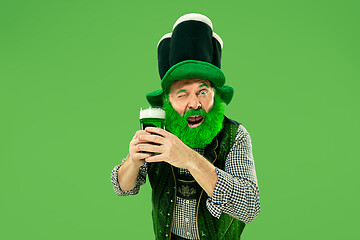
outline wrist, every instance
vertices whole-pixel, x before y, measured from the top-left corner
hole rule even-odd
[[[144,163],[144,159],[143,161],[139,160],[136,160],[132,158],[130,154],[127,157],[126,161],[129,162],[129,168],[136,170],[140,170],[139,169]]]

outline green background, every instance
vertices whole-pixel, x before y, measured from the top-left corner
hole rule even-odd
[[[354,239],[359,237],[358,225],[359,207],[359,139],[359,20],[359,1],[287,1],[177,1],[63,0],[33,1],[1,0],[0,5],[0,105],[1,109],[0,194],[0,239],[154,239],[152,227],[149,183],[145,184],[137,196],[119,197],[114,194],[110,179],[111,170],[127,155],[129,142],[139,126],[139,109],[148,105],[143,95],[160,87],[157,66],[156,46],[159,39],[171,29],[177,18],[186,13],[195,12],[205,14],[212,20],[215,32],[221,36],[224,42],[222,65],[228,84],[234,87],[235,95],[227,110],[227,116],[242,123],[250,133],[260,190],[261,214],[245,228],[242,239]]]

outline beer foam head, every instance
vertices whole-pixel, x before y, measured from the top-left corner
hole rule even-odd
[[[140,119],[149,118],[154,118],[165,119],[165,111],[161,108],[151,108],[151,107],[147,109],[141,109],[140,114]]]

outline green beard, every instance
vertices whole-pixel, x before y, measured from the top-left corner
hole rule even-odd
[[[223,122],[225,110],[225,104],[221,98],[216,94],[215,95],[214,104],[211,110],[207,113],[202,109],[198,109],[196,110],[192,109],[188,111],[182,116],[173,108],[169,100],[168,95],[163,96],[163,107],[166,113],[165,121],[165,125],[168,130],[179,138],[184,143],[191,148],[205,148],[216,136],[221,130],[223,126]],[[194,128],[190,128],[188,125],[187,118],[192,115],[200,115],[204,116],[203,121],[200,125]]]

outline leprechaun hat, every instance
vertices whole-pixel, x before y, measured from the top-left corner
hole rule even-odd
[[[175,22],[172,33],[165,34],[160,40],[157,47],[158,53],[158,65],[161,82],[161,89],[147,94],[146,97],[152,107],[162,107],[162,94],[170,89],[171,83],[177,80],[199,78],[209,80],[220,96],[225,103],[229,104],[233,96],[234,89],[230,86],[224,85],[225,81],[224,73],[220,70],[221,64],[221,57],[223,42],[221,38],[214,32],[211,20],[207,17],[201,14],[195,13],[191,13],[182,16]]]

